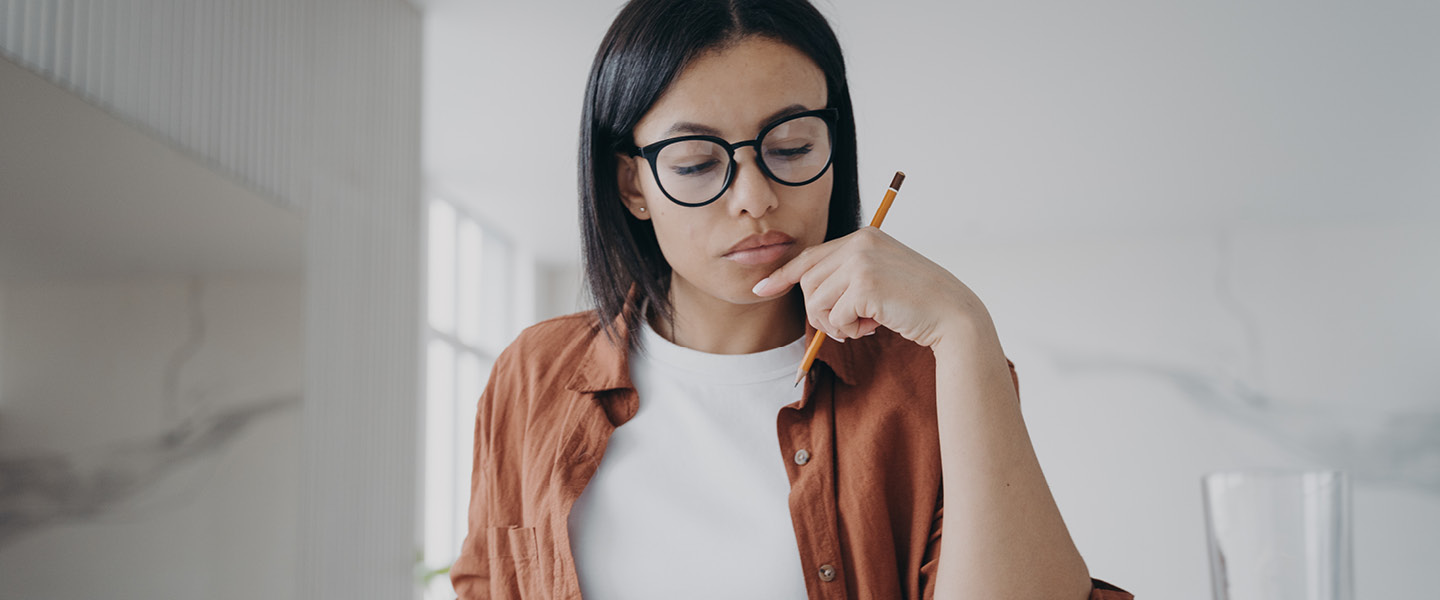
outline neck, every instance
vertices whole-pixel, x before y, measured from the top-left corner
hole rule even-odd
[[[799,285],[783,296],[769,301],[752,304],[735,304],[701,293],[671,285],[670,299],[674,314],[674,324],[647,314],[650,325],[660,336],[680,346],[712,354],[746,354],[764,351],[785,345],[806,334],[803,300]]]

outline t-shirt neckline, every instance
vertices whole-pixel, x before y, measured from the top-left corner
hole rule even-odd
[[[664,338],[642,316],[638,351],[650,359],[657,362],[709,381],[738,384],[763,382],[793,376],[803,359],[805,348],[804,335],[785,345],[755,353],[743,354],[714,354],[680,346]]]

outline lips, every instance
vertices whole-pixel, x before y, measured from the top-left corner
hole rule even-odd
[[[753,266],[772,265],[783,258],[796,243],[793,237],[778,231],[771,231],[763,234],[753,235],[746,238],[734,246],[724,255],[725,259],[742,265]]]
[[[782,232],[774,230],[750,236],[731,247],[724,255],[728,257],[737,253],[767,247],[794,243],[794,238]]]

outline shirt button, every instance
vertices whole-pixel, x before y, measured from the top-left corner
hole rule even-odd
[[[834,567],[828,563],[819,567],[819,576],[822,581],[829,582],[835,578],[836,572]]]
[[[810,457],[810,453],[805,449],[801,449],[794,455],[794,460],[797,465],[805,465],[808,461]]]

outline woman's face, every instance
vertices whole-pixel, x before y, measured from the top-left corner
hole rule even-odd
[[[736,304],[750,304],[775,300],[757,297],[750,291],[757,282],[810,246],[824,242],[833,180],[833,167],[809,184],[792,188],[767,178],[757,165],[754,145],[735,149],[735,172],[730,186],[718,200],[705,206],[689,207],[675,204],[662,192],[645,158],[621,156],[619,170],[620,191],[627,208],[636,218],[652,220],[662,253],[672,269],[671,293],[675,296],[700,294]],[[693,60],[633,130],[637,147],[678,136],[706,133],[734,142],[755,139],[762,128],[787,114],[825,108],[828,94],[823,72],[805,55],[787,44],[751,36],[718,51],[709,52]],[[748,251],[732,252],[733,248],[758,242],[770,245]]]

